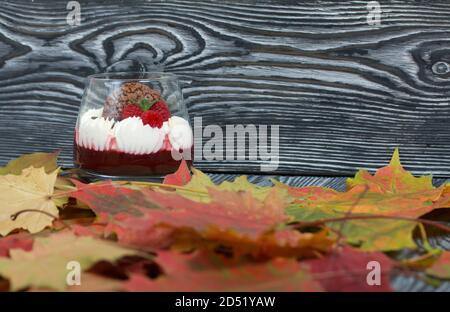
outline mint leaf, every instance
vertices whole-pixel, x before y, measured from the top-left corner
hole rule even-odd
[[[149,110],[159,99],[154,99],[151,101],[146,98],[144,98],[138,104],[143,111]]]

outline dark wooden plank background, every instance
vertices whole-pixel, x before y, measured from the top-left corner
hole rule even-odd
[[[0,0],[0,163],[26,152],[63,148],[62,166],[71,166],[73,128],[84,85],[84,76],[103,71],[116,62],[128,59],[141,59],[149,69],[160,68],[183,76],[185,98],[191,117],[203,116],[203,124],[279,124],[281,137],[279,174],[348,175],[361,167],[373,169],[385,164],[395,146],[400,146],[402,157],[408,168],[417,173],[432,173],[436,176],[450,176],[450,74],[433,74],[432,65],[440,61],[450,61],[450,3],[446,1],[380,1],[382,10],[381,26],[367,25],[367,1],[116,1],[81,1],[81,25],[72,27],[66,23],[67,0]],[[246,172],[259,171],[258,162],[209,162],[198,160],[195,165],[201,169],[214,172]]]

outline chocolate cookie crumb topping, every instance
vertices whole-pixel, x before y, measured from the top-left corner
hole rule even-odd
[[[160,98],[160,93],[146,85],[138,82],[129,82],[122,84],[118,90],[114,91],[112,95],[108,96],[105,102],[102,116],[106,118],[110,118],[119,119],[122,111],[125,106],[129,104],[135,104],[145,98],[152,102],[155,99]]]

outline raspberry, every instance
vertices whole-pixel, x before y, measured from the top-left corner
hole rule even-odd
[[[150,111],[157,112],[161,117],[163,121],[163,122],[168,120],[171,116],[171,114],[166,103],[162,100],[159,100],[159,101],[152,105],[150,109]]]
[[[131,103],[135,103],[141,101],[144,97],[150,101],[161,98],[159,92],[144,84],[139,82],[127,82],[116,88],[107,98],[104,105],[103,116],[105,118],[109,118],[120,119],[122,111],[125,107]]]
[[[130,117],[140,117],[142,114],[143,113],[141,108],[137,105],[133,104],[128,104],[130,105],[125,106],[121,114],[121,118],[122,120]]]
[[[144,125],[149,125],[154,128],[156,127],[161,128],[163,124],[163,120],[161,116],[161,115],[154,111],[150,110],[148,110],[143,113],[141,117]]]

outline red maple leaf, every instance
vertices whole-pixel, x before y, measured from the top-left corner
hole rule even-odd
[[[301,233],[294,230],[279,230],[288,219],[284,212],[285,203],[276,190],[269,194],[264,201],[257,200],[250,192],[237,192],[209,189],[210,203],[197,202],[171,192],[160,192],[149,189],[133,190],[107,182],[96,185],[91,189],[79,182],[75,182],[78,188],[72,195],[90,206],[98,215],[105,214],[109,216],[107,231],[116,233],[121,243],[146,248],[161,248],[175,244],[190,248],[199,246],[214,247],[221,245],[233,247],[235,252],[249,253],[255,256],[281,255],[286,256],[312,256],[329,248],[332,243],[324,232],[314,233]]]
[[[19,234],[15,234],[0,238],[0,257],[9,257],[9,251],[12,249],[21,249],[27,251],[31,250],[33,245],[33,239],[31,235],[24,233],[17,233]]]
[[[175,252],[159,252],[155,260],[162,268],[165,274],[153,280],[140,275],[132,275],[129,281],[124,284],[125,289],[129,291],[253,291],[321,291],[322,289],[319,283],[315,282],[310,274],[309,269],[293,259],[276,258],[266,262],[254,263],[235,261],[215,254],[198,252],[186,255]]]
[[[191,179],[191,174],[189,169],[185,160],[183,159],[178,169],[175,173],[167,175],[164,179],[163,184],[166,184],[180,186],[186,185]]]
[[[329,254],[325,257],[318,259],[307,260],[304,263],[310,266],[311,270],[316,281],[320,282],[326,291],[338,292],[346,292],[363,291],[367,292],[380,291],[391,291],[389,276],[394,266],[394,262],[384,254],[380,252],[363,252],[350,247],[344,247]],[[380,273],[378,281],[376,274]],[[379,269],[379,273],[374,271]]]

